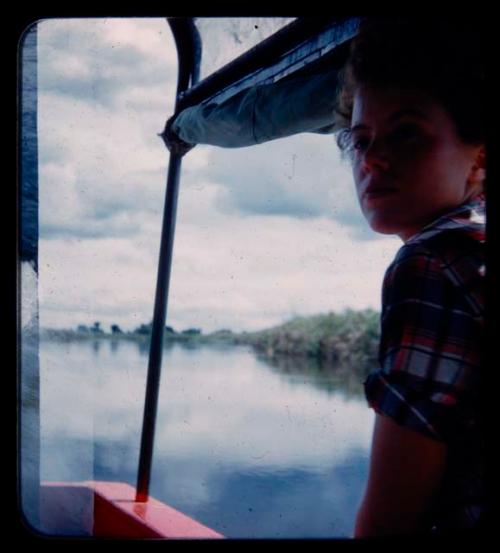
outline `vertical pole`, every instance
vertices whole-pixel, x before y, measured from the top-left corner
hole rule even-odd
[[[150,347],[143,422],[136,493],[136,502],[146,502],[149,494],[155,430],[163,348],[163,340],[167,308],[173,249],[177,203],[182,155],[171,151],[169,162],[162,228],[153,320]],[[199,79],[199,63],[201,56],[201,41],[192,18],[167,18],[173,34],[177,49],[179,62],[175,112],[177,109],[179,98],[189,85],[193,86]]]
[[[157,409],[163,346],[163,339],[166,315],[173,249],[178,191],[181,162],[181,156],[171,154],[169,163],[162,229],[153,321],[150,348],[145,402],[138,475],[136,501],[141,502],[147,501],[150,481]]]

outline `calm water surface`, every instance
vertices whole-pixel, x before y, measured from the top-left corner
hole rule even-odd
[[[373,415],[364,402],[360,378],[340,379],[335,371],[322,370],[312,364],[289,362],[273,365],[259,358],[247,347],[205,345],[192,347],[176,344],[165,347],[150,494],[229,537],[240,538],[346,537],[350,535],[366,477]],[[91,340],[76,342],[42,342],[40,346],[41,382],[41,468],[43,480],[106,480],[136,483],[148,355],[147,346],[127,341]]]

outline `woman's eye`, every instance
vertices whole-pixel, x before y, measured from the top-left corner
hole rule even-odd
[[[418,138],[420,134],[418,127],[411,125],[402,125],[395,129],[391,134],[391,140],[394,142],[409,141]]]
[[[353,138],[351,142],[351,146],[353,150],[360,151],[365,151],[369,146],[371,141],[369,138],[365,137],[359,137],[357,138]]]

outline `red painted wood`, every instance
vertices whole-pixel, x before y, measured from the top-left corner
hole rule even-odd
[[[76,534],[80,525],[83,535],[89,534],[97,537],[133,538],[194,539],[202,539],[223,538],[224,536],[167,505],[151,497],[144,503],[135,502],[135,489],[128,484],[117,482],[102,482],[88,481],[79,483],[65,482],[47,482],[42,484],[42,508],[43,520],[42,525],[47,533],[64,534]]]

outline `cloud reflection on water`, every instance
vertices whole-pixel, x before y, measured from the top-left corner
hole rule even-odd
[[[188,349],[176,345],[165,350],[155,445],[151,494],[228,535],[235,537],[298,537],[348,535],[364,483],[373,418],[363,399],[333,388],[327,372],[319,378],[302,369],[293,373],[283,373],[268,366],[245,347],[204,347]],[[147,358],[134,342],[113,343],[103,340],[96,350],[90,342],[62,344],[42,343],[41,352],[42,377],[42,473],[47,480],[83,479],[120,480],[135,484],[138,458],[147,363]]]

